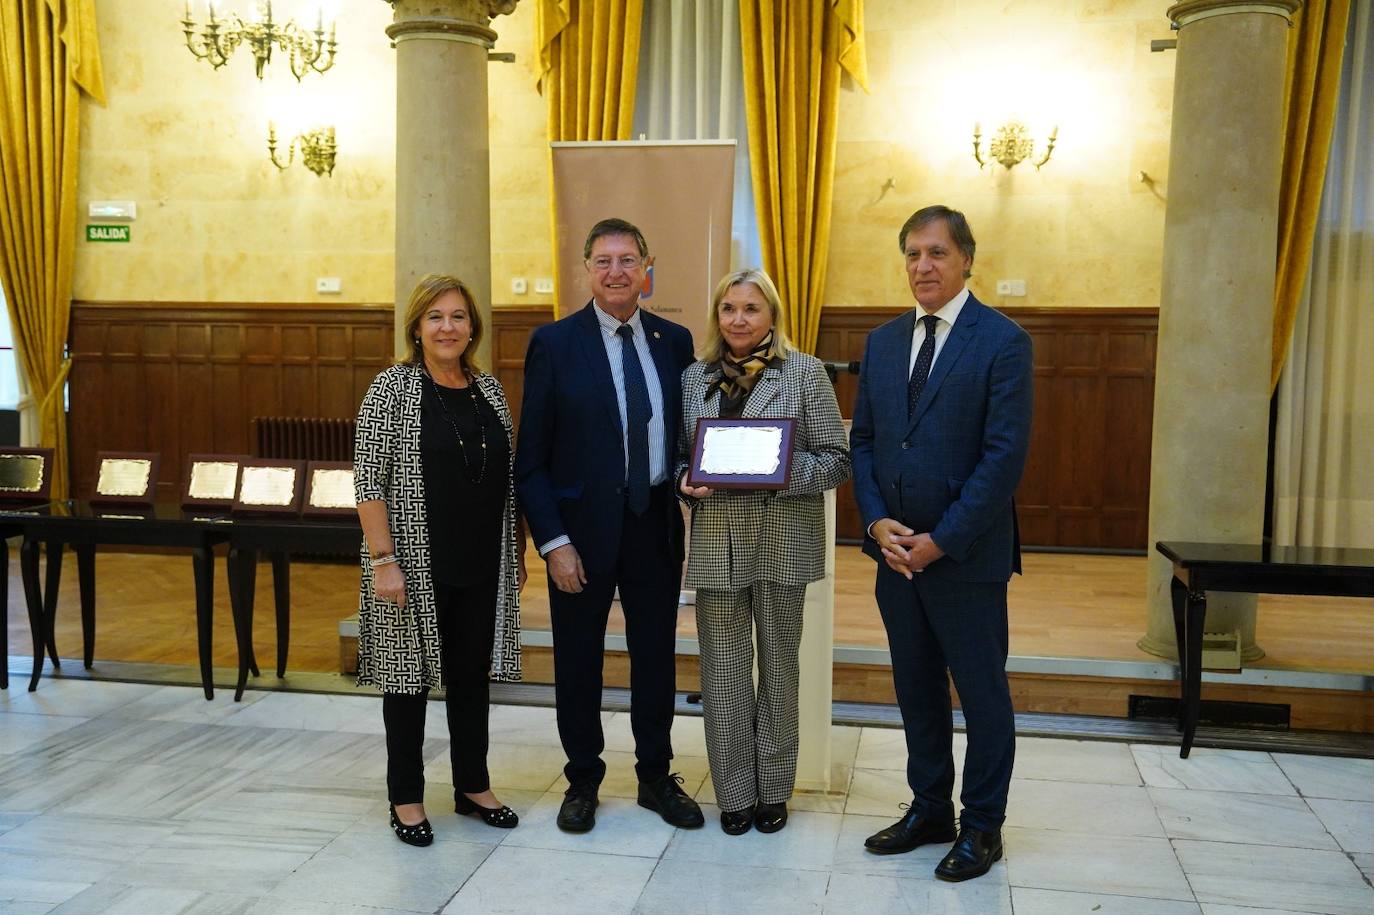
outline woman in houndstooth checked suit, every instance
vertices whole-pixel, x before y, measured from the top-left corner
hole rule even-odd
[[[683,376],[683,422],[678,470],[679,488],[693,509],[686,585],[695,588],[702,689],[708,755],[723,831],[736,836],[755,826],[763,833],[783,828],[794,783],[798,745],[798,659],[806,585],[824,577],[825,529],[822,493],[843,483],[850,475],[849,447],[834,392],[819,360],[795,349],[787,338],[785,317],[775,285],[762,270],[746,270],[723,277],[714,292],[705,343]],[[789,417],[797,419],[789,487],[781,491],[720,490],[687,485],[686,473],[698,417]],[[757,631],[759,683],[755,686],[752,629]]]

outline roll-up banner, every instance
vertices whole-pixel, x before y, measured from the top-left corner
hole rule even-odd
[[[558,317],[565,316],[584,306],[591,296],[583,260],[583,245],[589,229],[602,218],[620,217],[641,228],[654,259],[641,300],[642,307],[689,328],[696,343],[702,341],[712,290],[730,266],[735,141],[691,141],[557,142],[552,144]]]

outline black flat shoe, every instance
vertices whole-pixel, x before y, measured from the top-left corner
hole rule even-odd
[[[487,808],[477,804],[465,795],[459,794],[456,799],[455,810],[457,814],[466,816],[476,814],[489,826],[506,829],[514,828],[519,822],[518,816],[507,806],[503,806],[497,809]]]
[[[970,879],[986,874],[993,864],[1003,856],[1003,846],[1000,831],[986,831],[964,826],[959,832],[958,837],[950,851],[935,869],[935,876],[942,880],[956,882]]]
[[[732,812],[722,811],[720,815],[721,828],[727,835],[741,835],[749,831],[754,823],[754,808],[747,808],[743,810]]]
[[[571,786],[567,789],[557,817],[557,826],[565,832],[580,833],[589,831],[595,826],[595,811],[598,805],[597,786],[592,785]]]
[[[666,823],[679,828],[694,828],[702,826],[705,821],[698,804],[684,792],[681,786],[683,779],[675,772],[650,782],[640,781],[637,802],[640,806],[657,812]]]
[[[908,852],[923,844],[954,841],[956,834],[953,818],[945,819],[933,819],[912,807],[902,819],[866,839],[865,846],[869,851],[880,854],[894,854]]]
[[[398,839],[409,845],[420,847],[425,847],[431,845],[433,841],[433,834],[431,826],[427,819],[422,820],[419,824],[409,825],[402,823],[397,816],[394,805],[390,806],[390,823]]]
[[[774,833],[780,830],[786,825],[788,818],[788,810],[785,803],[778,803],[774,804],[761,802],[755,807],[754,818],[755,825],[760,833]]]

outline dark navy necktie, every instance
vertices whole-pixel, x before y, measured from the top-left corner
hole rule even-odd
[[[616,331],[622,340],[622,354],[623,376],[626,410],[628,461],[627,483],[628,487],[628,507],[637,515],[642,515],[649,507],[649,454],[647,425],[652,414],[646,380],[634,342],[634,328],[629,324],[622,324]]]
[[[908,417],[913,416],[922,391],[928,378],[935,354],[935,331],[939,319],[934,315],[924,315],[920,319],[925,328],[925,336],[917,355],[909,380],[908,391]]]

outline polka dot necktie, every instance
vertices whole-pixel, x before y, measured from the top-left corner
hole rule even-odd
[[[939,319],[934,315],[925,315],[919,319],[925,327],[925,336],[919,350],[910,376],[908,388],[908,417],[913,416],[921,394],[928,378],[935,354],[935,331]]]

